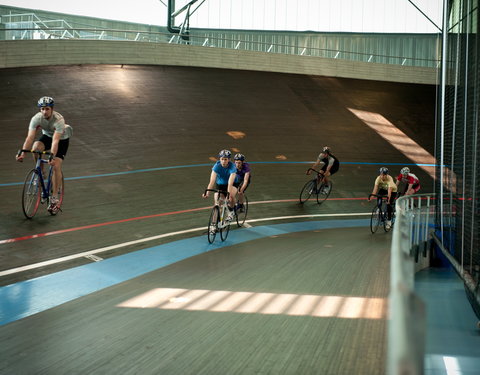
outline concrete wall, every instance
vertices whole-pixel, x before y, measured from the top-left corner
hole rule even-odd
[[[52,65],[89,64],[169,65],[220,68],[291,73],[398,82],[428,84],[437,84],[437,70],[432,68],[369,63],[336,59],[237,50],[172,44],[120,41],[50,39],[48,40],[18,40],[0,41],[0,68]]]

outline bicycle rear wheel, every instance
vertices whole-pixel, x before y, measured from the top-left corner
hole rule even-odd
[[[208,228],[207,237],[210,244],[214,242],[216,235],[218,231],[219,213],[219,207],[215,205],[212,209],[209,221]]]
[[[300,203],[302,204],[307,201],[310,197],[315,191],[316,185],[316,180],[314,179],[309,181],[304,185],[304,186],[301,191],[299,199]]]
[[[22,195],[22,207],[24,215],[29,219],[33,218],[37,211],[41,200],[41,186],[40,177],[37,170],[33,168],[27,175],[24,184]]]
[[[381,219],[381,212],[379,207],[377,206],[375,206],[372,211],[371,217],[370,228],[372,233],[375,233],[377,230],[382,220]]]
[[[330,179],[328,188],[325,188],[325,183],[323,180],[322,182],[320,185],[320,186],[317,191],[317,197],[316,195],[317,200],[317,203],[320,204],[324,202],[329,196],[332,190],[333,186],[333,184],[331,180]]]
[[[243,207],[241,213],[237,208],[236,214],[236,218],[237,224],[240,228],[245,222],[247,217],[248,209],[248,199],[246,195],[244,193],[244,198]]]
[[[388,216],[388,207],[386,203],[385,202],[382,206],[384,214],[384,218],[383,223],[385,232],[388,232],[392,230],[393,229],[393,225],[395,220],[395,216],[393,211],[392,209],[390,224],[389,226],[387,222]]]

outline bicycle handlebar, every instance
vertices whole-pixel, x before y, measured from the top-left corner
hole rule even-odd
[[[313,171],[317,173],[319,175],[323,175],[321,176],[325,175],[319,171],[316,171],[318,170],[312,168],[308,168],[307,171],[307,172],[309,171]]]
[[[26,152],[41,155],[47,155],[49,156],[49,160],[50,162],[53,158],[53,154],[49,151],[43,151],[33,150],[21,149],[17,151],[17,156],[19,156],[24,152]]]
[[[206,189],[204,193],[205,195],[208,192],[220,193],[224,195],[228,200],[229,195],[230,194],[226,191],[215,189]]]
[[[383,200],[388,200],[388,196],[386,195],[371,194],[370,193],[368,198],[373,197],[379,198]]]

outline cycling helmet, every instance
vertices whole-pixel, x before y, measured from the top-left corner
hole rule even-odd
[[[219,152],[219,157],[222,158],[222,157],[231,158],[231,151],[224,149]]]
[[[325,153],[330,154],[331,150],[328,146],[324,146],[326,147],[323,147],[322,152]]]
[[[410,173],[410,169],[407,167],[403,167],[405,168],[402,168],[400,172],[402,175],[406,175]]]
[[[54,106],[54,102],[53,98],[45,96],[43,97],[42,97],[38,100],[37,105],[39,107],[52,107]]]
[[[379,170],[379,174],[382,174],[387,175],[389,172],[388,168],[384,167],[381,167]]]
[[[243,161],[245,160],[245,156],[243,154],[239,153],[237,153],[236,155],[235,153],[234,160],[238,160]]]

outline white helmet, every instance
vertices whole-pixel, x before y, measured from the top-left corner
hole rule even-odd
[[[407,167],[403,167],[405,168],[402,168],[400,172],[402,175],[406,175],[410,173],[410,169]]]

